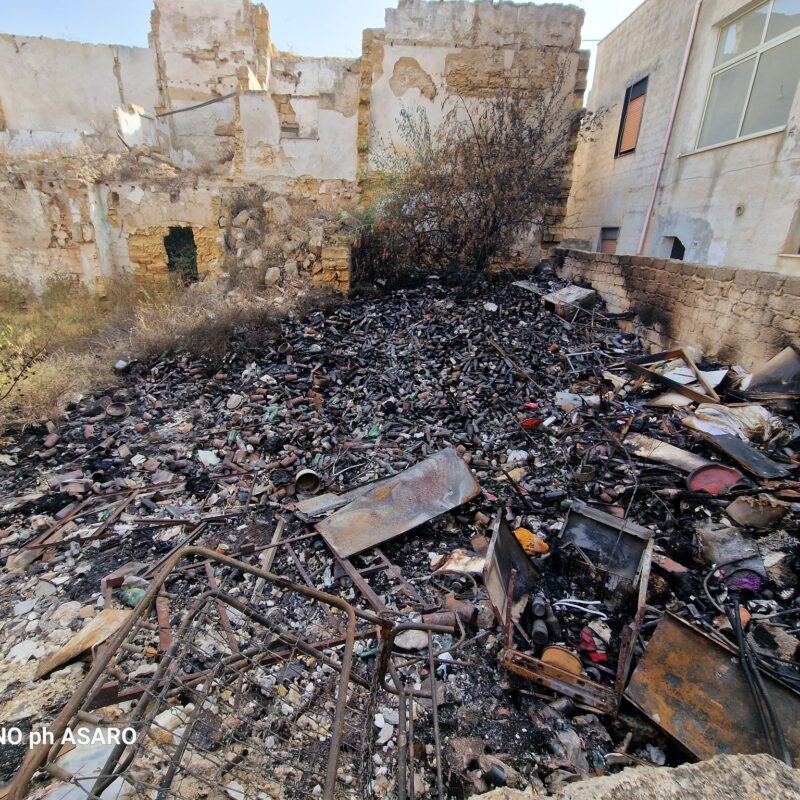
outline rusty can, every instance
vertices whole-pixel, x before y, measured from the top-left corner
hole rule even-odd
[[[296,474],[294,484],[298,493],[310,495],[316,494],[321,487],[321,480],[319,475],[311,469],[302,469]]]

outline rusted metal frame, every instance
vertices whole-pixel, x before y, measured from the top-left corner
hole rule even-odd
[[[406,695],[395,666],[390,663],[389,668],[393,682],[398,688],[399,712],[397,746],[398,781],[398,800],[406,800],[408,788],[408,778],[407,767],[410,767],[412,787],[411,791],[413,797],[413,778],[414,774],[413,763],[413,740],[409,743],[409,735],[406,729]],[[410,713],[413,719],[413,706]]]
[[[380,598],[369,585],[361,574],[349,559],[340,558],[334,552],[333,554],[335,559],[356,587],[370,604],[377,611],[386,611],[386,606]]]
[[[387,667],[385,672],[379,669],[379,677],[382,682],[382,687],[391,694],[398,695],[398,688],[388,683],[387,674],[391,677],[390,659],[395,637],[402,632],[410,630],[418,630],[429,633],[438,633],[452,635],[456,630],[449,626],[409,622],[393,625],[389,631],[384,631],[382,645],[385,649],[385,662]],[[435,699],[435,692],[427,693],[420,690],[406,689],[405,691],[408,695],[422,699]],[[463,637],[457,644],[463,643]],[[433,690],[434,678],[431,682]]]
[[[175,656],[180,645],[180,638],[185,632],[191,621],[205,603],[205,598],[201,597],[194,605],[191,612],[187,615],[179,631],[179,637],[174,640],[170,649],[157,668],[151,685],[162,684],[158,692],[149,693],[145,689],[131,715],[131,721],[137,729],[137,740],[142,727],[141,723],[150,705],[152,711],[147,724],[148,728],[157,715],[160,705],[164,702],[166,693],[179,666]],[[137,752],[131,748],[119,764],[117,762],[127,747],[122,743],[117,743],[109,754],[95,781],[91,797],[98,797],[128,768],[135,758]],[[109,646],[102,660],[111,659],[116,649]],[[110,773],[111,766],[117,763],[117,769],[116,773]],[[156,698],[156,702],[151,703],[151,698]]]
[[[144,569],[138,575],[144,579],[149,579],[158,574],[161,569],[179,552],[184,548],[192,544],[208,526],[207,521],[201,521],[188,533],[186,539],[178,544],[153,565]]]
[[[414,701],[413,696],[408,696],[409,710],[408,735],[410,744],[409,749],[409,766],[411,777],[409,788],[410,800],[415,800],[415,778],[414,755]],[[403,691],[403,697],[407,697],[405,691]]]
[[[160,783],[156,800],[165,800],[167,791],[171,785],[180,764],[203,708],[203,701],[221,668],[218,664],[212,671],[209,681],[205,683],[201,691],[201,697],[196,699],[189,721],[186,725],[175,755],[170,760],[169,766]],[[101,796],[102,792],[96,796]]]
[[[438,694],[436,680],[436,675],[433,654],[433,648],[432,633],[429,627],[427,632],[428,638],[429,677],[432,697],[431,703],[436,763],[437,790],[439,798],[444,798],[444,792],[442,768],[442,759],[438,712]]]
[[[502,653],[501,662],[506,669],[539,685],[569,697],[582,707],[601,714],[615,714],[617,703],[614,691],[591,681],[551,665],[545,664],[536,658],[512,649],[507,649]]]
[[[107,706],[138,699],[146,690],[139,684],[120,691],[118,681],[111,681],[97,686],[97,690],[87,697],[86,706],[91,710],[96,710]],[[210,670],[202,670],[182,676],[180,687],[170,691],[166,697],[170,698],[185,688],[191,687],[208,678]],[[263,656],[255,662],[260,666],[267,665],[289,658],[291,651],[284,649]],[[344,635],[310,643],[316,650],[324,650],[341,646],[345,640]],[[364,629],[355,633],[356,640],[377,636],[377,629]],[[258,651],[252,647],[241,652],[240,663],[243,658],[257,655]],[[365,688],[369,688],[369,684],[354,674],[350,679]],[[229,664],[229,660],[223,660],[223,665],[235,667],[237,664]]]
[[[347,697],[347,688],[352,668],[356,615],[355,610],[345,601],[335,596],[299,585],[266,571],[205,548],[189,546],[175,553],[164,566],[128,619],[110,639],[101,656],[96,659],[86,676],[50,727],[55,741],[59,741],[70,721],[83,704],[86,697],[103,673],[114,654],[120,647],[138,619],[150,607],[169,574],[181,559],[193,556],[214,560],[225,565],[265,579],[285,589],[297,592],[311,598],[338,608],[347,616],[347,634],[341,664],[341,675],[334,722],[343,720]],[[43,744],[28,751],[13,782],[9,788],[9,797],[13,800],[23,800],[31,779],[47,758],[51,745]],[[332,799],[336,776],[336,763],[341,746],[341,730],[334,727],[332,731],[330,752],[338,756],[329,761],[323,793],[323,797]]]
[[[241,654],[238,642],[225,609],[224,602],[219,598],[215,600],[220,623],[225,633],[229,645],[233,653],[237,655]],[[219,591],[219,587],[216,580],[211,562],[206,561],[204,565],[208,583],[212,590]],[[241,692],[245,674],[241,673],[239,677],[236,688],[237,699],[236,700],[236,709],[238,712],[239,707],[240,697],[238,696]]]
[[[398,568],[398,574],[394,577],[417,602],[423,603],[424,599],[415,586],[400,573]],[[382,568],[385,572],[396,566],[388,558],[380,548],[373,548],[382,560]]]
[[[170,668],[174,672],[177,667],[175,656],[181,643],[185,638],[189,627],[200,612],[207,613],[207,602],[224,600],[243,614],[257,621],[269,630],[274,630],[274,624],[260,614],[239,601],[217,590],[211,590],[202,595],[194,604],[182,623],[175,645],[161,664],[151,684],[157,687],[160,679],[162,685],[157,691],[149,692],[145,688],[133,714],[134,720],[139,713],[144,714],[150,704],[150,698],[157,697],[158,701],[152,705],[153,712],[146,724],[148,728],[166,699],[172,692],[167,691],[174,676],[161,678]],[[341,665],[290,634],[281,633],[280,637],[293,645],[285,658],[291,658],[296,649],[318,659],[341,673]],[[110,768],[125,748],[121,747],[118,753],[115,747],[100,775],[111,776],[106,784],[100,788],[100,793],[128,768],[135,757],[135,750],[131,752],[113,774]],[[221,662],[214,668],[203,672],[202,682],[207,685],[209,675],[213,675],[215,671],[225,666],[235,669],[247,663],[247,656],[259,653],[259,648],[252,648],[244,653],[234,654]],[[356,676],[351,676],[351,680],[369,689],[369,684]],[[187,682],[182,678],[177,691],[186,690]]]

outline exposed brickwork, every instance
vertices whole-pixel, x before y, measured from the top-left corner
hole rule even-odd
[[[321,248],[321,255],[312,268],[313,281],[315,285],[330,286],[345,293],[349,287],[350,261],[351,251],[349,246],[329,246]]]
[[[678,345],[699,351],[706,356],[752,368],[761,363],[789,344],[800,346],[800,278],[768,272],[708,266],[672,260],[638,256],[616,256],[570,249],[553,249],[551,255],[563,277],[576,282],[589,284],[602,296],[610,312],[619,313],[633,311],[638,315],[634,321],[622,324],[636,330],[654,351]]]

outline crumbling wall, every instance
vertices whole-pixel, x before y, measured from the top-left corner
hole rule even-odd
[[[581,108],[589,55],[579,51],[583,11],[574,6],[494,3],[488,0],[443,2],[400,0],[397,9],[386,10],[386,29],[366,31],[364,41],[359,138],[360,165],[362,176],[369,167],[369,154],[377,153],[390,141],[397,138],[399,116],[404,109],[423,108],[432,126],[437,127],[454,108],[457,96],[467,100],[490,96],[512,79],[545,91],[551,88],[559,70],[566,72],[564,90],[568,107]],[[570,187],[569,174],[565,174],[560,201],[548,214],[546,231],[535,231],[532,238],[547,245],[557,241]],[[576,145],[577,129],[572,140],[563,144],[571,154]]]
[[[562,275],[570,280],[591,285],[603,297],[611,313],[635,312],[637,319],[622,324],[636,330],[655,351],[677,346],[696,348],[706,356],[751,368],[763,362],[788,345],[800,346],[800,278],[770,272],[709,266],[668,259],[639,256],[617,256],[571,249],[558,249],[552,253]]]
[[[0,269],[37,284],[52,272],[69,273],[93,287],[118,274],[164,272],[167,260],[159,241],[164,227],[189,226],[208,244],[206,256],[198,253],[200,273],[214,274],[226,256],[218,217],[226,211],[221,200],[238,187],[257,187],[300,203],[314,215],[350,209],[362,200],[359,180],[368,169],[369,151],[395,132],[400,109],[422,104],[434,125],[443,118],[442,100],[456,95],[487,96],[510,74],[546,89],[561,58],[569,75],[567,91],[581,104],[587,61],[577,52],[582,12],[570,6],[403,0],[387,13],[385,30],[365,32],[362,59],[310,58],[278,52],[270,42],[269,14],[263,5],[246,0],[155,0],[148,48],[129,48],[0,35],[0,205]],[[319,251],[312,279],[346,287],[350,261],[340,253],[326,257]],[[345,245],[336,234],[325,235],[324,244],[335,249]],[[564,208],[554,208],[546,223],[556,228]]]
[[[119,150],[123,147],[117,138],[113,109],[131,103],[152,109],[157,101],[155,60],[151,51],[144,48],[85,44],[51,39],[0,34],[0,104],[3,110],[4,123],[0,128],[0,154],[23,156],[48,151],[64,154],[69,152]]]
[[[273,58],[269,92],[248,92],[239,96],[241,145],[237,174],[247,180],[266,180],[271,189],[292,192],[293,181],[304,178],[327,182],[355,182],[357,163],[356,148],[360,78],[359,60],[327,58],[303,58],[285,54]],[[356,199],[355,192],[337,193],[338,200]],[[320,194],[330,196],[335,189],[320,186]]]
[[[127,236],[128,257],[135,268],[134,274],[137,280],[144,281],[166,277],[169,273],[164,240],[173,225],[156,225],[151,227],[136,229]],[[199,277],[212,275],[219,271],[221,263],[221,255],[217,233],[214,229],[197,226],[186,226],[191,228],[197,252],[197,269]]]
[[[230,1],[209,3],[204,0],[156,0],[151,19],[150,44],[155,53],[158,66],[159,104],[155,111],[170,115],[163,118],[168,126],[174,155],[183,163],[195,161],[219,162],[221,149],[233,145],[236,132],[237,103],[230,97],[228,101],[210,102],[239,91],[265,91],[269,80],[270,61],[269,17],[264,5]],[[181,113],[171,113],[204,103],[210,104]]]

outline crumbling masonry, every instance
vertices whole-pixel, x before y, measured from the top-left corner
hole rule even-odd
[[[588,58],[578,50],[583,12],[570,6],[401,0],[397,9],[387,11],[385,29],[365,31],[362,58],[308,58],[278,51],[271,42],[268,11],[263,6],[240,1],[156,0],[148,48],[105,46],[9,35],[0,35],[0,270],[35,283],[54,273],[68,273],[97,288],[114,275],[131,274],[143,280],[168,271],[164,239],[175,226],[192,229],[199,276],[224,270],[226,255],[260,267],[264,252],[290,241],[303,245],[284,248],[286,263],[269,280],[302,279],[305,270],[317,281],[347,287],[349,255],[323,224],[297,231],[297,221],[309,219],[308,209],[322,213],[357,207],[371,152],[393,134],[400,109],[422,106],[434,125],[442,119],[442,100],[455,93],[491,94],[507,75],[521,76],[546,90],[555,60],[564,55],[576,107],[581,106]],[[253,193],[256,187],[274,201],[264,211],[266,231],[232,226],[232,196]],[[555,207],[538,239],[546,246],[554,241],[564,208]],[[563,204],[570,185],[565,177]]]

